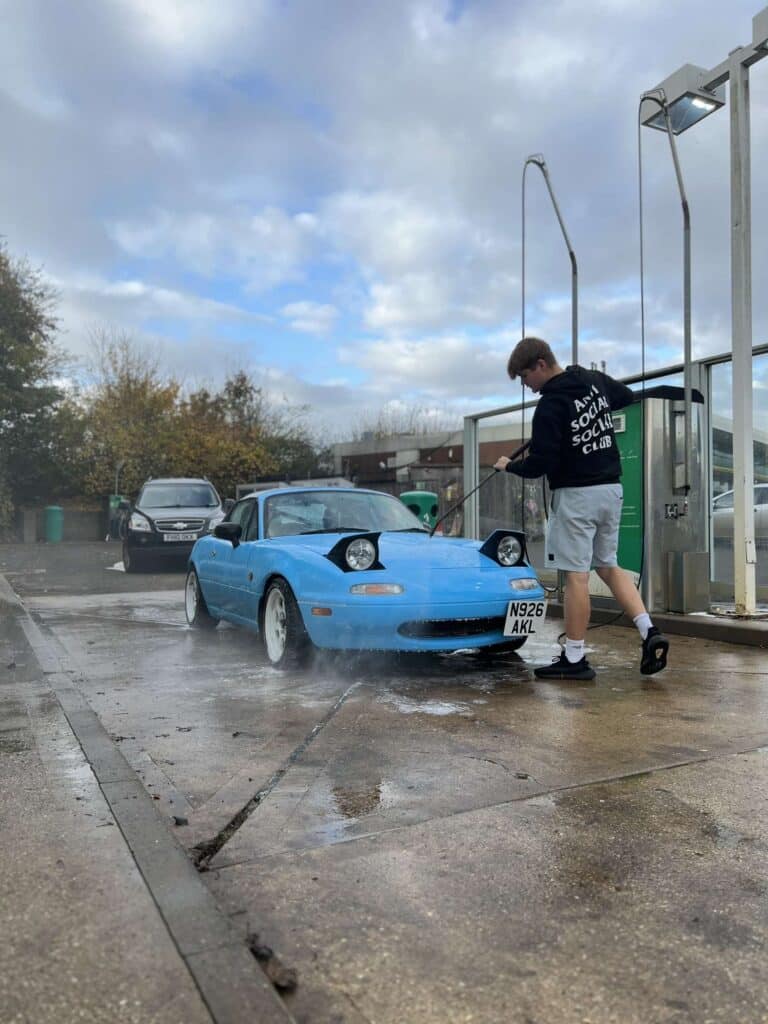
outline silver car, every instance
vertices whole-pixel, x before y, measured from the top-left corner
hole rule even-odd
[[[734,490],[729,490],[719,495],[713,500],[712,511],[713,535],[715,539],[732,539],[733,535],[734,500]],[[757,541],[765,543],[768,539],[768,484],[759,484],[754,487],[755,536]]]

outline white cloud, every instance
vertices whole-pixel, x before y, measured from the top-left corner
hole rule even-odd
[[[400,395],[476,407],[508,391],[503,367],[520,325],[520,176],[526,155],[543,150],[579,263],[582,360],[605,359],[614,374],[635,372],[640,364],[636,122],[638,96],[684,61],[713,66],[750,33],[754,5],[741,0],[699,16],[692,0],[661,8],[661,2],[490,0],[453,5],[446,0],[391,0],[385,4],[284,4],[268,0],[121,0],[77,6],[28,0],[7,6],[0,44],[0,108],[9,160],[0,164],[0,220],[11,251],[44,265],[60,283],[64,344],[76,346],[87,325],[104,320],[151,336],[162,322],[175,365],[206,373],[227,341],[242,364],[247,356],[330,419]],[[724,351],[730,343],[728,118],[721,114],[677,140],[694,222],[693,320],[695,352]],[[681,217],[665,138],[644,133],[647,364],[656,365],[681,356]],[[537,176],[527,197],[526,326],[548,336],[562,360],[570,347],[570,266],[546,190]],[[768,251],[756,230],[753,244],[755,342],[768,334],[768,312],[759,284],[768,272]],[[768,107],[768,82],[762,64],[752,72],[753,124]],[[754,183],[764,176],[768,139],[756,130],[751,144]],[[254,308],[272,319],[269,339],[249,330]],[[754,186],[753,222],[768,217],[768,194]]]
[[[328,334],[332,328],[338,316],[338,310],[332,305],[306,301],[302,301],[288,304],[281,309],[281,313],[290,321],[290,325],[294,330],[322,336]]]
[[[339,353],[341,361],[364,370],[378,392],[421,399],[442,399],[477,398],[484,394],[495,394],[506,389],[505,365],[511,344],[500,338],[480,342],[465,335],[427,337],[417,340],[390,338],[358,343],[343,348]]]
[[[243,208],[232,207],[217,211],[180,212],[158,209],[144,221],[116,221],[108,227],[116,243],[127,253],[150,261],[172,256],[184,268],[206,276],[221,274],[241,279],[249,289],[261,291],[286,281],[302,279],[302,264],[308,256],[314,241],[315,219],[308,213],[293,215],[274,207],[266,207],[255,214]]]

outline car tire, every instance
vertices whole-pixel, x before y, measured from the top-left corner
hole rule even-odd
[[[193,566],[188,572],[185,583],[185,592],[184,601],[186,618],[189,625],[195,628],[204,629],[214,629],[220,620],[210,614],[202,592],[196,571]]]
[[[284,578],[275,578],[267,588],[262,606],[260,628],[262,638],[267,659],[273,667],[284,669],[293,669],[301,667],[308,658],[312,645],[303,622],[302,616],[291,587]]]
[[[122,557],[124,569],[126,573],[137,573],[143,571],[145,564],[138,554],[132,550],[127,544],[123,544]]]

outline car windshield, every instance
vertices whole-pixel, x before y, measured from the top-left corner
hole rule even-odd
[[[273,537],[325,532],[382,531],[426,531],[415,516],[396,498],[390,495],[345,489],[339,489],[332,491],[322,491],[279,494],[266,499],[264,513],[265,537]]]
[[[163,508],[200,507],[211,508],[219,505],[219,500],[212,486],[208,484],[182,483],[158,483],[146,485],[136,506],[140,508]]]

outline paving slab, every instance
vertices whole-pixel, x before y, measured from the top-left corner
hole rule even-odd
[[[328,1024],[347,1006],[376,1024],[479,1022],[514,1024],[646,1024],[650,1021],[756,1023],[768,1019],[768,814],[768,749],[630,779],[588,786],[474,811],[336,845],[268,857],[216,871],[209,882],[230,911],[259,922],[286,959],[311,986],[321,979],[330,1009],[314,1013],[301,990],[286,1001],[296,1019]]]

